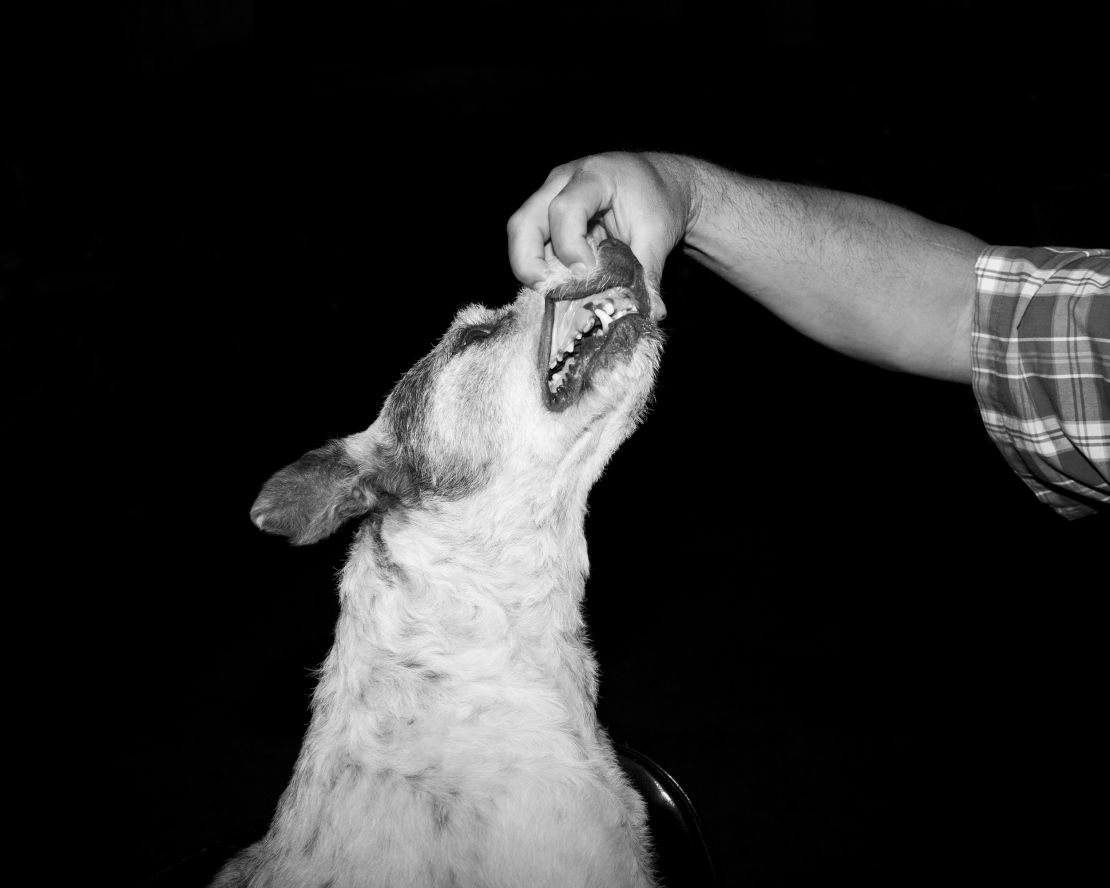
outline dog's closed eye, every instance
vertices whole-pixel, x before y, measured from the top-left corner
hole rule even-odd
[[[481,325],[476,325],[467,328],[463,331],[459,339],[458,349],[461,350],[466,348],[478,341],[489,338],[494,332],[493,326]]]
[[[477,343],[485,341],[497,336],[511,327],[510,317],[502,317],[487,323],[475,323],[467,325],[456,333],[452,349],[452,355],[456,355]]]

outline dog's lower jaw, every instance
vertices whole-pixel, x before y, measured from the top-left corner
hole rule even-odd
[[[524,533],[497,533],[498,523],[462,513],[467,503],[443,504],[442,509],[393,514],[361,528],[341,583],[341,616],[315,697],[313,721],[295,772],[267,838],[253,851],[258,871],[272,877],[274,885],[416,885],[651,886],[643,803],[619,771],[611,746],[596,724],[596,663],[585,640],[580,606],[587,568],[581,499]],[[518,512],[534,522],[543,509],[526,503]],[[602,855],[592,844],[600,835],[609,843]]]

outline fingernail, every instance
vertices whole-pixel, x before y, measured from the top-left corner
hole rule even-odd
[[[581,262],[575,262],[569,268],[572,276],[578,279],[584,279],[588,274],[588,270],[586,265]]]

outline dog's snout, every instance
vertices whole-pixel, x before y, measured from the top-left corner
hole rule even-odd
[[[599,265],[605,274],[615,279],[611,286],[634,286],[639,275],[642,275],[642,267],[628,245],[622,241],[614,238],[607,238],[597,246]]]
[[[612,238],[608,238],[599,244],[597,248],[599,263],[607,280],[607,286],[624,286],[636,292],[646,292],[650,303],[650,317],[658,323],[667,317],[667,309],[659,293],[658,281],[652,280],[653,286],[645,286],[645,274],[642,266],[628,245],[622,241]]]

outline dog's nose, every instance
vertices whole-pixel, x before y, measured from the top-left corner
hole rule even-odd
[[[640,264],[628,245],[622,241],[615,238],[608,238],[598,243],[597,251],[599,262],[609,274],[620,279],[628,285],[632,284],[642,272]]]

